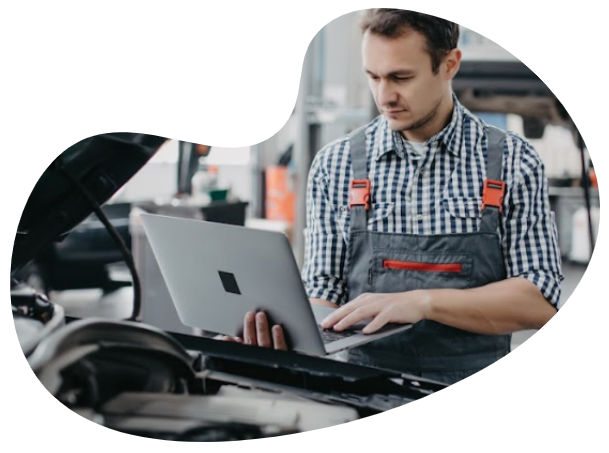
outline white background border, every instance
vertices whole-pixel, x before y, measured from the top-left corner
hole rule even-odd
[[[556,94],[576,122],[590,150],[602,188],[607,166],[605,131],[607,122],[606,21],[601,2],[580,2],[566,6],[528,1],[490,2],[463,1],[353,2],[345,3],[324,1],[293,2],[111,1],[92,3],[61,1],[2,4],[0,16],[1,55],[0,92],[2,175],[2,252],[6,274],[18,221],[31,189],[46,166],[68,146],[91,135],[115,131],[148,133],[217,146],[234,147],[255,144],[273,135],[284,125],[295,103],[304,53],[316,31],[344,13],[373,6],[393,6],[412,9],[451,19],[495,41],[530,67]],[[606,254],[606,227],[602,221],[596,253],[581,283],[565,307],[546,327],[505,359],[457,385],[425,399],[374,417],[329,429],[275,439],[204,446],[218,451],[330,448],[390,448],[469,451],[564,450],[598,451],[606,447],[606,407],[609,402],[606,381],[608,299],[601,283],[606,274],[601,263]],[[27,452],[56,446],[64,451],[103,451],[109,448],[161,450],[165,442],[132,437],[93,425],[59,405],[40,385],[21,354],[8,308],[9,290],[5,287],[5,311],[1,317],[3,444],[7,447],[17,441]],[[202,448],[194,444],[171,445],[181,451]]]

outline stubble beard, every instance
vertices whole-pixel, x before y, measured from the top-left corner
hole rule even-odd
[[[440,107],[442,101],[440,98],[432,110],[423,117],[408,124],[400,126],[399,125],[394,129],[393,127],[392,130],[400,132],[413,131],[419,130],[428,124],[436,117]]]

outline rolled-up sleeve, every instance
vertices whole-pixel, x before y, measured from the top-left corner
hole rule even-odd
[[[521,277],[531,281],[551,304],[557,307],[560,299],[560,284],[564,278],[561,272],[561,260],[558,245],[558,237],[554,213],[550,209],[547,180],[543,163],[534,149],[524,142],[518,165],[519,171],[516,173],[506,214],[503,218],[505,232],[502,243],[506,262],[507,277]]]
[[[333,147],[329,146],[318,153],[314,158],[308,178],[307,193],[306,228],[304,232],[305,238],[305,248],[304,263],[302,271],[302,279],[308,297],[319,298],[339,304],[345,302],[347,293],[345,271],[346,246],[344,238],[337,225],[336,218],[336,209],[329,195],[328,178],[324,168],[328,153],[332,152]]]

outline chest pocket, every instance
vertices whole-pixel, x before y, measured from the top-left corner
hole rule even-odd
[[[446,233],[457,232],[470,232],[477,231],[480,225],[481,213],[481,207],[482,199],[477,196],[472,198],[446,198],[442,200],[441,207],[446,217],[448,227],[451,230]]]
[[[369,212],[368,213],[367,226],[368,230],[379,231],[383,230],[383,222],[389,222],[394,212],[394,203],[373,203]],[[349,234],[351,219],[351,212],[348,206],[341,206],[339,210],[339,214],[337,218],[338,229],[342,232],[344,238],[347,239]]]

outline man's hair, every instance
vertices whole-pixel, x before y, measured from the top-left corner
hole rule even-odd
[[[368,32],[390,38],[398,38],[409,30],[413,30],[420,33],[426,38],[427,50],[431,57],[433,73],[437,73],[443,57],[457,46],[459,38],[459,28],[458,24],[433,16],[408,10],[376,8],[367,10],[360,24],[362,33]]]

